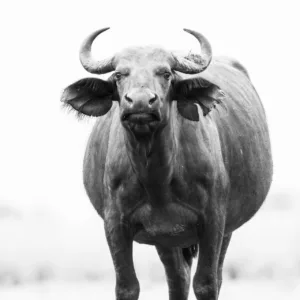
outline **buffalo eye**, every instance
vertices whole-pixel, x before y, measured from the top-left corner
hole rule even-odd
[[[120,81],[122,77],[122,74],[120,72],[116,72],[114,75],[114,77],[116,81]]]
[[[167,80],[169,80],[171,77],[171,73],[169,72],[165,72],[163,75],[163,77]]]

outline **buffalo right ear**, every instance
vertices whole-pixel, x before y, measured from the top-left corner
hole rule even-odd
[[[100,116],[105,115],[109,111],[112,106],[112,100],[118,100],[114,95],[114,87],[113,82],[107,81],[102,80],[97,78],[84,78],[72,84],[65,89],[61,97],[61,101],[64,102],[65,106],[70,107],[74,109],[80,113],[90,116]]]

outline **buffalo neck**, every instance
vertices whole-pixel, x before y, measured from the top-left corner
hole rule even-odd
[[[128,155],[131,165],[138,178],[138,179],[146,191],[150,202],[155,203],[164,203],[169,200],[168,193],[173,174],[174,169],[173,169],[176,151],[176,141],[171,120],[161,129],[159,129],[151,135],[143,138],[137,138],[130,132],[126,131],[125,135],[126,135],[125,141]]]

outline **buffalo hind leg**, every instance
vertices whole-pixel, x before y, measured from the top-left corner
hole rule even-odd
[[[106,236],[110,250],[114,265],[116,274],[116,286],[115,291],[117,300],[137,300],[139,296],[139,285],[134,268],[133,261],[132,253],[133,243],[133,239],[129,229],[126,225],[120,223],[120,219],[116,216],[109,216],[105,221],[105,230]]]
[[[219,259],[218,268],[218,284],[219,294],[220,292],[220,291],[222,283],[222,277],[223,265],[226,253],[231,239],[232,233],[230,233],[225,235],[224,235],[221,248]]]
[[[223,238],[224,228],[224,222],[219,219],[219,223],[215,222],[211,222],[206,224],[204,230],[199,229],[199,255],[197,267],[195,275],[193,281],[193,286],[194,290],[197,300],[218,300],[219,282],[218,278],[219,262],[219,257]],[[212,217],[211,220],[218,220]]]
[[[169,290],[169,300],[187,300],[189,291],[190,281],[190,275],[192,259],[193,254],[189,248],[184,248],[184,249],[177,247],[172,248],[168,248],[160,246],[156,246],[159,256],[164,266],[168,284]]]

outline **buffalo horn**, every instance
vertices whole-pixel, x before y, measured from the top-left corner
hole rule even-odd
[[[194,36],[199,42],[201,47],[201,55],[190,55],[186,57],[174,56],[174,64],[173,69],[183,73],[190,74],[194,74],[199,73],[205,70],[208,66],[211,61],[212,57],[212,51],[211,46],[207,39],[201,34],[195,31],[187,29],[183,30],[187,32]]]
[[[109,27],[108,27],[96,31],[90,34],[84,41],[80,49],[80,60],[83,67],[89,72],[95,74],[104,74],[109,72],[114,71],[113,60],[113,58],[106,59],[99,61],[96,60],[92,57],[91,52],[91,47],[93,42],[98,35],[105,31],[109,29]]]

